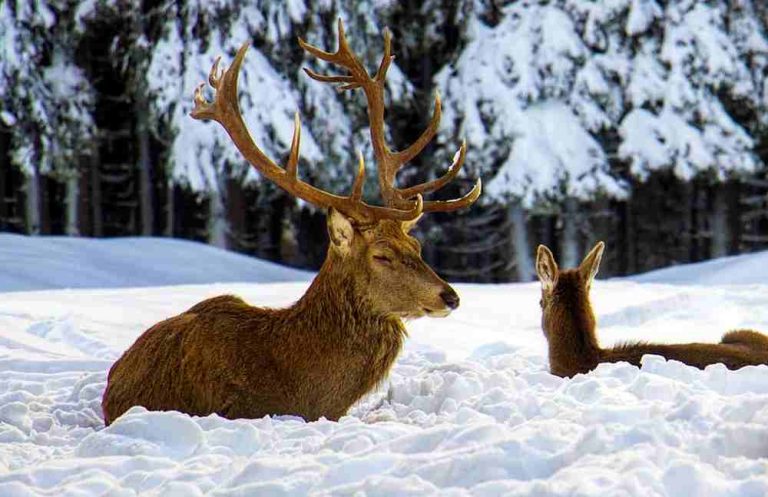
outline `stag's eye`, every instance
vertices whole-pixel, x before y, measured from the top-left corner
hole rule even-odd
[[[392,259],[386,255],[382,254],[377,254],[373,256],[373,259],[377,262],[383,264],[390,264],[392,263]]]

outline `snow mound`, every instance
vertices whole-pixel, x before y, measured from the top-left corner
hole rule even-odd
[[[290,281],[305,281],[313,276],[309,273],[222,250],[197,242],[163,238],[131,238],[95,239],[64,237],[31,237],[0,233],[0,291],[19,291],[64,288],[115,288],[242,281],[259,282]]]
[[[287,305],[305,291],[308,282],[0,293],[0,496],[254,496],[531,496],[599,495],[604,496],[762,496],[768,493],[768,366],[750,367],[732,372],[717,364],[702,371],[655,356],[645,356],[641,369],[624,363],[602,365],[589,374],[565,380],[547,373],[546,348],[540,328],[539,285],[458,285],[463,304],[450,318],[409,322],[410,337],[388,380],[337,422],[322,420],[309,423],[292,416],[230,421],[216,416],[192,417],[176,412],[150,412],[136,406],[106,429],[101,418],[101,401],[110,364],[150,325],[216,293],[232,292],[255,304],[273,306]],[[715,341],[730,327],[768,328],[768,286],[720,287],[662,285],[621,281],[597,281],[592,291],[603,344],[630,339]]]
[[[692,285],[722,285],[745,284],[768,284],[768,251],[720,258],[704,262],[680,265],[652,271],[631,277],[628,279],[639,282]]]

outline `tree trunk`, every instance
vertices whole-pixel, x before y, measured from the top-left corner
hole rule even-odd
[[[568,268],[577,267],[580,261],[577,218],[578,212],[578,203],[576,199],[569,197],[563,201],[561,217],[562,227],[562,234],[560,251],[561,255],[561,267]]]
[[[624,275],[634,274],[637,270],[637,241],[636,234],[637,225],[634,213],[634,209],[633,194],[636,189],[633,186],[633,190],[623,204],[623,214],[624,220],[623,227],[624,239],[625,243],[623,249],[619,255],[623,259]]]
[[[36,166],[31,174],[25,175],[25,217],[27,234],[32,235],[40,235],[42,224],[41,210],[42,208],[41,187],[40,183],[41,179],[39,171]]]
[[[211,192],[209,198],[208,238],[209,244],[220,248],[227,249],[229,245],[228,241],[229,224],[227,214],[225,195],[223,189],[226,185],[220,185],[220,187]]]
[[[692,181],[684,181],[682,184],[682,194],[680,200],[680,205],[682,205],[682,223],[681,230],[682,238],[679,246],[681,250],[677,251],[673,249],[671,257],[662,261],[664,266],[675,264],[687,263],[693,260],[693,244],[696,234],[694,213],[695,209],[694,196],[694,189]],[[672,247],[676,246],[673,243]]]
[[[148,112],[148,107],[144,94],[139,94],[137,98],[135,109],[137,127],[136,129],[139,152],[138,164],[140,189],[141,233],[144,236],[151,236],[153,232],[154,209],[152,179],[152,168],[150,152],[150,139],[147,118]],[[140,93],[145,90],[141,87],[139,90]]]
[[[80,227],[79,209],[80,201],[80,179],[78,175],[70,175],[66,181],[66,209],[65,234],[69,236],[80,236]]]
[[[710,258],[727,256],[731,237],[728,220],[727,198],[725,189],[725,185],[716,185],[712,190],[712,210],[710,216],[710,230],[711,234],[710,245]]]
[[[526,215],[524,210],[520,203],[515,201],[510,203],[508,207],[508,216],[510,221],[512,242],[513,246],[517,276],[517,280],[523,282],[530,281],[535,278],[534,264],[531,256],[529,240],[526,222]]]
[[[168,237],[174,237],[175,208],[175,185],[172,179],[167,180],[167,187],[166,210],[165,215],[166,215],[164,236]]]
[[[98,147],[96,147],[90,161],[91,214],[92,226],[91,235],[95,237],[103,237],[103,219],[102,200],[101,177],[99,164],[100,158],[98,151]]]

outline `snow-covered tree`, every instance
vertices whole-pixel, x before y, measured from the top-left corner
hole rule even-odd
[[[81,156],[89,153],[92,145],[94,127],[90,112],[93,100],[92,89],[73,59],[76,44],[71,27],[74,2],[49,2],[41,0],[21,0],[0,4],[0,66],[0,116],[12,134],[12,163],[21,169],[25,176],[26,217],[27,231],[32,234],[40,233],[42,221],[41,175],[53,175],[65,182],[67,187],[66,232],[71,235],[78,234],[79,172],[77,165]]]
[[[526,280],[533,274],[522,211],[541,199],[588,198],[600,191],[616,196],[623,195],[622,185],[609,173],[609,163],[599,143],[590,133],[582,117],[578,115],[572,102],[578,76],[588,58],[589,50],[580,38],[575,25],[566,12],[554,5],[542,5],[520,2],[505,9],[503,18],[497,26],[490,27],[477,17],[470,17],[468,33],[470,40],[455,63],[444,68],[436,77],[436,85],[444,95],[443,140],[450,141],[465,136],[471,152],[471,163],[479,165],[475,172],[492,178],[486,184],[485,199],[509,204],[519,277]]]
[[[332,70],[302,52],[295,40],[300,35],[312,43],[330,50],[336,47],[337,18],[346,19],[352,45],[373,68],[381,54],[381,32],[372,7],[359,2],[337,1],[319,5],[296,0],[288,3],[261,1],[245,5],[235,0],[215,2],[184,1],[164,28],[162,38],[155,44],[147,77],[156,116],[167,121],[173,135],[171,176],[199,191],[211,192],[211,242],[224,246],[229,228],[226,221],[226,182],[233,180],[239,183],[251,183],[258,180],[258,173],[245,162],[218,125],[195,122],[189,117],[194,87],[206,80],[211,64],[221,54],[225,65],[243,42],[254,40],[241,72],[241,107],[255,141],[267,155],[279,160],[286,154],[292,138],[294,113],[299,110],[303,123],[300,173],[319,186],[339,191],[350,188],[356,149],[361,149],[372,159],[367,133],[367,116],[362,95],[340,95],[332,87],[309,80],[301,70],[302,66]],[[389,92],[394,101],[400,99],[410,90],[407,81],[394,65],[389,72]],[[367,160],[369,167],[376,168],[372,160]]]
[[[730,174],[754,171],[757,162],[750,133],[729,114],[728,102],[737,102],[765,111],[767,41],[749,0],[729,4],[690,1],[659,3],[653,0],[623,0],[609,3],[561,0],[550,2],[520,1],[503,8],[500,23],[490,27],[479,15],[469,18],[468,41],[455,63],[445,67],[436,77],[436,84],[445,95],[444,141],[466,136],[480,173],[487,177],[486,199],[510,204],[513,211],[553,200],[563,216],[563,260],[566,265],[577,263],[579,254],[569,216],[579,200],[588,200],[598,194],[621,198],[627,195],[627,186],[612,168],[613,151],[604,138],[615,134],[619,139],[616,158],[629,164],[630,176],[642,180],[655,170],[671,170],[684,181],[705,173],[721,180]],[[531,270],[525,233],[519,226],[514,230],[521,279]],[[512,212],[513,225],[522,218],[519,212]]]
[[[209,240],[216,245],[226,247],[230,236],[227,215],[227,185],[230,180],[240,184],[258,179],[256,171],[244,160],[222,128],[217,123],[201,123],[189,117],[194,89],[201,83],[206,81],[213,62],[221,55],[223,65],[228,65],[241,44],[254,39],[254,33],[275,30],[256,7],[240,8],[237,1],[207,2],[191,0],[183,3],[166,24],[161,39],[155,44],[146,78],[153,100],[153,112],[157,119],[166,121],[173,137],[171,148],[171,177],[198,191],[208,192],[210,200],[210,221]],[[250,48],[240,75],[240,105],[254,141],[269,156],[279,161],[284,157],[291,143],[294,113],[300,109],[300,97],[290,80],[278,72],[258,48]],[[319,150],[310,130],[305,127],[302,134],[301,157],[313,161],[319,157]]]

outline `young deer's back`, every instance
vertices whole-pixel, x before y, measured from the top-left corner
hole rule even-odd
[[[676,360],[695,367],[702,369],[711,364],[722,363],[729,369],[737,369],[749,365],[755,365],[768,364],[768,339],[763,343],[752,341],[744,343],[728,343],[728,335],[747,332],[766,337],[750,330],[742,330],[727,333],[719,344],[707,343],[663,344],[643,343],[643,342],[623,344],[601,351],[601,362],[616,362],[625,361],[638,366],[643,355],[648,354],[660,355],[669,360]]]

